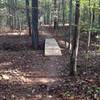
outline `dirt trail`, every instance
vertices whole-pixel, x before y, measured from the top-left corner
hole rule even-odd
[[[7,35],[3,36],[1,34],[0,39],[0,100],[2,100],[2,98],[6,98],[8,100],[14,100],[12,99],[16,98],[16,100],[55,100],[57,99],[53,96],[55,93],[58,93],[59,84],[62,80],[60,73],[60,69],[64,67],[64,61],[62,57],[46,57],[43,55],[43,51],[39,50],[40,51],[34,51],[30,49],[29,50],[30,44],[31,39],[27,36],[24,36],[20,37],[20,42],[18,38],[18,36],[10,36],[12,35],[6,36]],[[44,37],[51,37],[53,36],[49,33],[42,31],[43,34],[41,35]],[[44,35],[46,36],[43,36]]]

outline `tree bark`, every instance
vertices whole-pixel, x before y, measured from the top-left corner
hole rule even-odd
[[[79,42],[79,30],[80,16],[80,0],[76,0],[76,4],[75,17],[75,24],[73,37],[72,46],[72,50],[70,60],[70,75],[73,75],[71,76],[76,75],[77,75],[77,58],[78,54]]]
[[[38,38],[38,0],[32,0],[32,45],[35,50],[39,49],[38,48],[38,41],[39,43]]]
[[[57,29],[58,28],[58,24],[57,11],[57,0],[54,0],[54,13],[55,11],[54,18],[54,29]]]
[[[29,31],[29,36],[31,36],[31,26],[30,17],[30,13],[29,4],[29,0],[26,0],[26,13],[28,25]]]
[[[100,14],[99,12],[99,18],[98,20],[99,24],[99,28],[100,26]],[[99,1],[99,9],[100,7],[100,0]],[[100,8],[99,11],[100,13]]]
[[[65,0],[62,0],[62,4],[63,16],[63,28],[65,24]]]
[[[72,36],[71,38],[72,34],[72,0],[70,0],[69,5],[69,51],[71,51],[71,42],[72,38],[71,40]]]
[[[87,52],[88,52],[90,46],[91,38],[91,34],[92,22],[92,11],[90,7],[91,3],[91,0],[89,0],[89,21],[90,19],[89,23],[89,27],[88,38],[88,39]]]
[[[93,14],[92,21],[92,27],[94,27],[95,19],[95,14],[96,16],[95,11],[96,4],[94,2],[93,11],[92,9]]]

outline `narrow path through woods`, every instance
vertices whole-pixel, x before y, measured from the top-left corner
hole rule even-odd
[[[70,57],[68,52],[64,48],[64,36],[60,36],[62,35],[62,31],[54,31],[51,27],[41,28],[40,32],[40,50],[36,51],[32,50],[31,41],[31,37],[28,36],[28,34],[24,34],[19,36],[13,33],[7,35],[7,33],[0,34],[0,100],[4,99],[2,98],[7,98],[5,100],[87,100],[87,96],[90,97],[88,93],[95,85],[95,89],[99,89],[100,85],[100,74],[99,76],[100,70],[100,60],[100,56],[92,57],[89,61],[87,65],[87,72],[86,70],[85,61],[86,61],[85,57],[84,46],[86,46],[87,45],[85,41],[80,40],[80,44],[78,62],[78,69],[79,75],[77,79],[69,76],[69,57]],[[62,51],[62,56],[53,56],[48,57],[44,56],[43,51],[44,53],[43,47],[45,38],[50,38],[53,37],[56,39],[60,46]],[[91,99],[92,98],[88,99],[91,100]]]
[[[29,50],[28,47],[30,47],[30,39],[27,35],[25,36],[20,37],[20,42],[18,36],[8,35],[0,35],[0,100],[4,97],[8,99],[6,100],[13,100],[12,98],[16,97],[16,100],[23,100],[21,99],[28,100],[40,100],[38,99],[45,100],[50,100],[48,99],[54,100],[52,99],[57,100],[51,95],[57,94],[59,91],[60,93],[61,88],[59,85],[62,80],[63,80],[62,75],[60,71],[60,69],[64,68],[64,60],[62,56],[45,57],[42,51],[37,51]],[[42,36],[47,38],[52,37],[52,35],[46,31],[42,31]]]

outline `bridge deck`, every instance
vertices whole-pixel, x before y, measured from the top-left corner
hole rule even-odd
[[[45,56],[61,56],[62,55],[61,50],[58,44],[54,38],[48,38],[50,39],[46,39],[45,42]]]

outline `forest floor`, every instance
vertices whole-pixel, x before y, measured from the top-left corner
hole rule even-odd
[[[51,28],[47,28],[40,31],[40,50],[36,51],[32,50],[31,42],[31,38],[26,34],[19,34],[19,35],[12,33],[11,34],[5,33],[0,34],[0,100],[100,100],[100,55],[89,55],[89,59],[87,61],[87,56],[85,53],[84,49],[86,49],[86,42],[84,39],[80,40],[80,44],[78,60],[78,75],[77,77],[73,77],[69,76],[69,68],[70,70],[69,63],[69,54],[67,49],[65,50],[64,33],[62,36],[62,32],[63,33],[67,32],[63,30],[55,31]],[[53,56],[48,57],[44,56],[43,46],[44,40],[47,37],[55,37],[59,44],[61,48],[63,56]],[[23,32],[26,33],[28,32]]]

